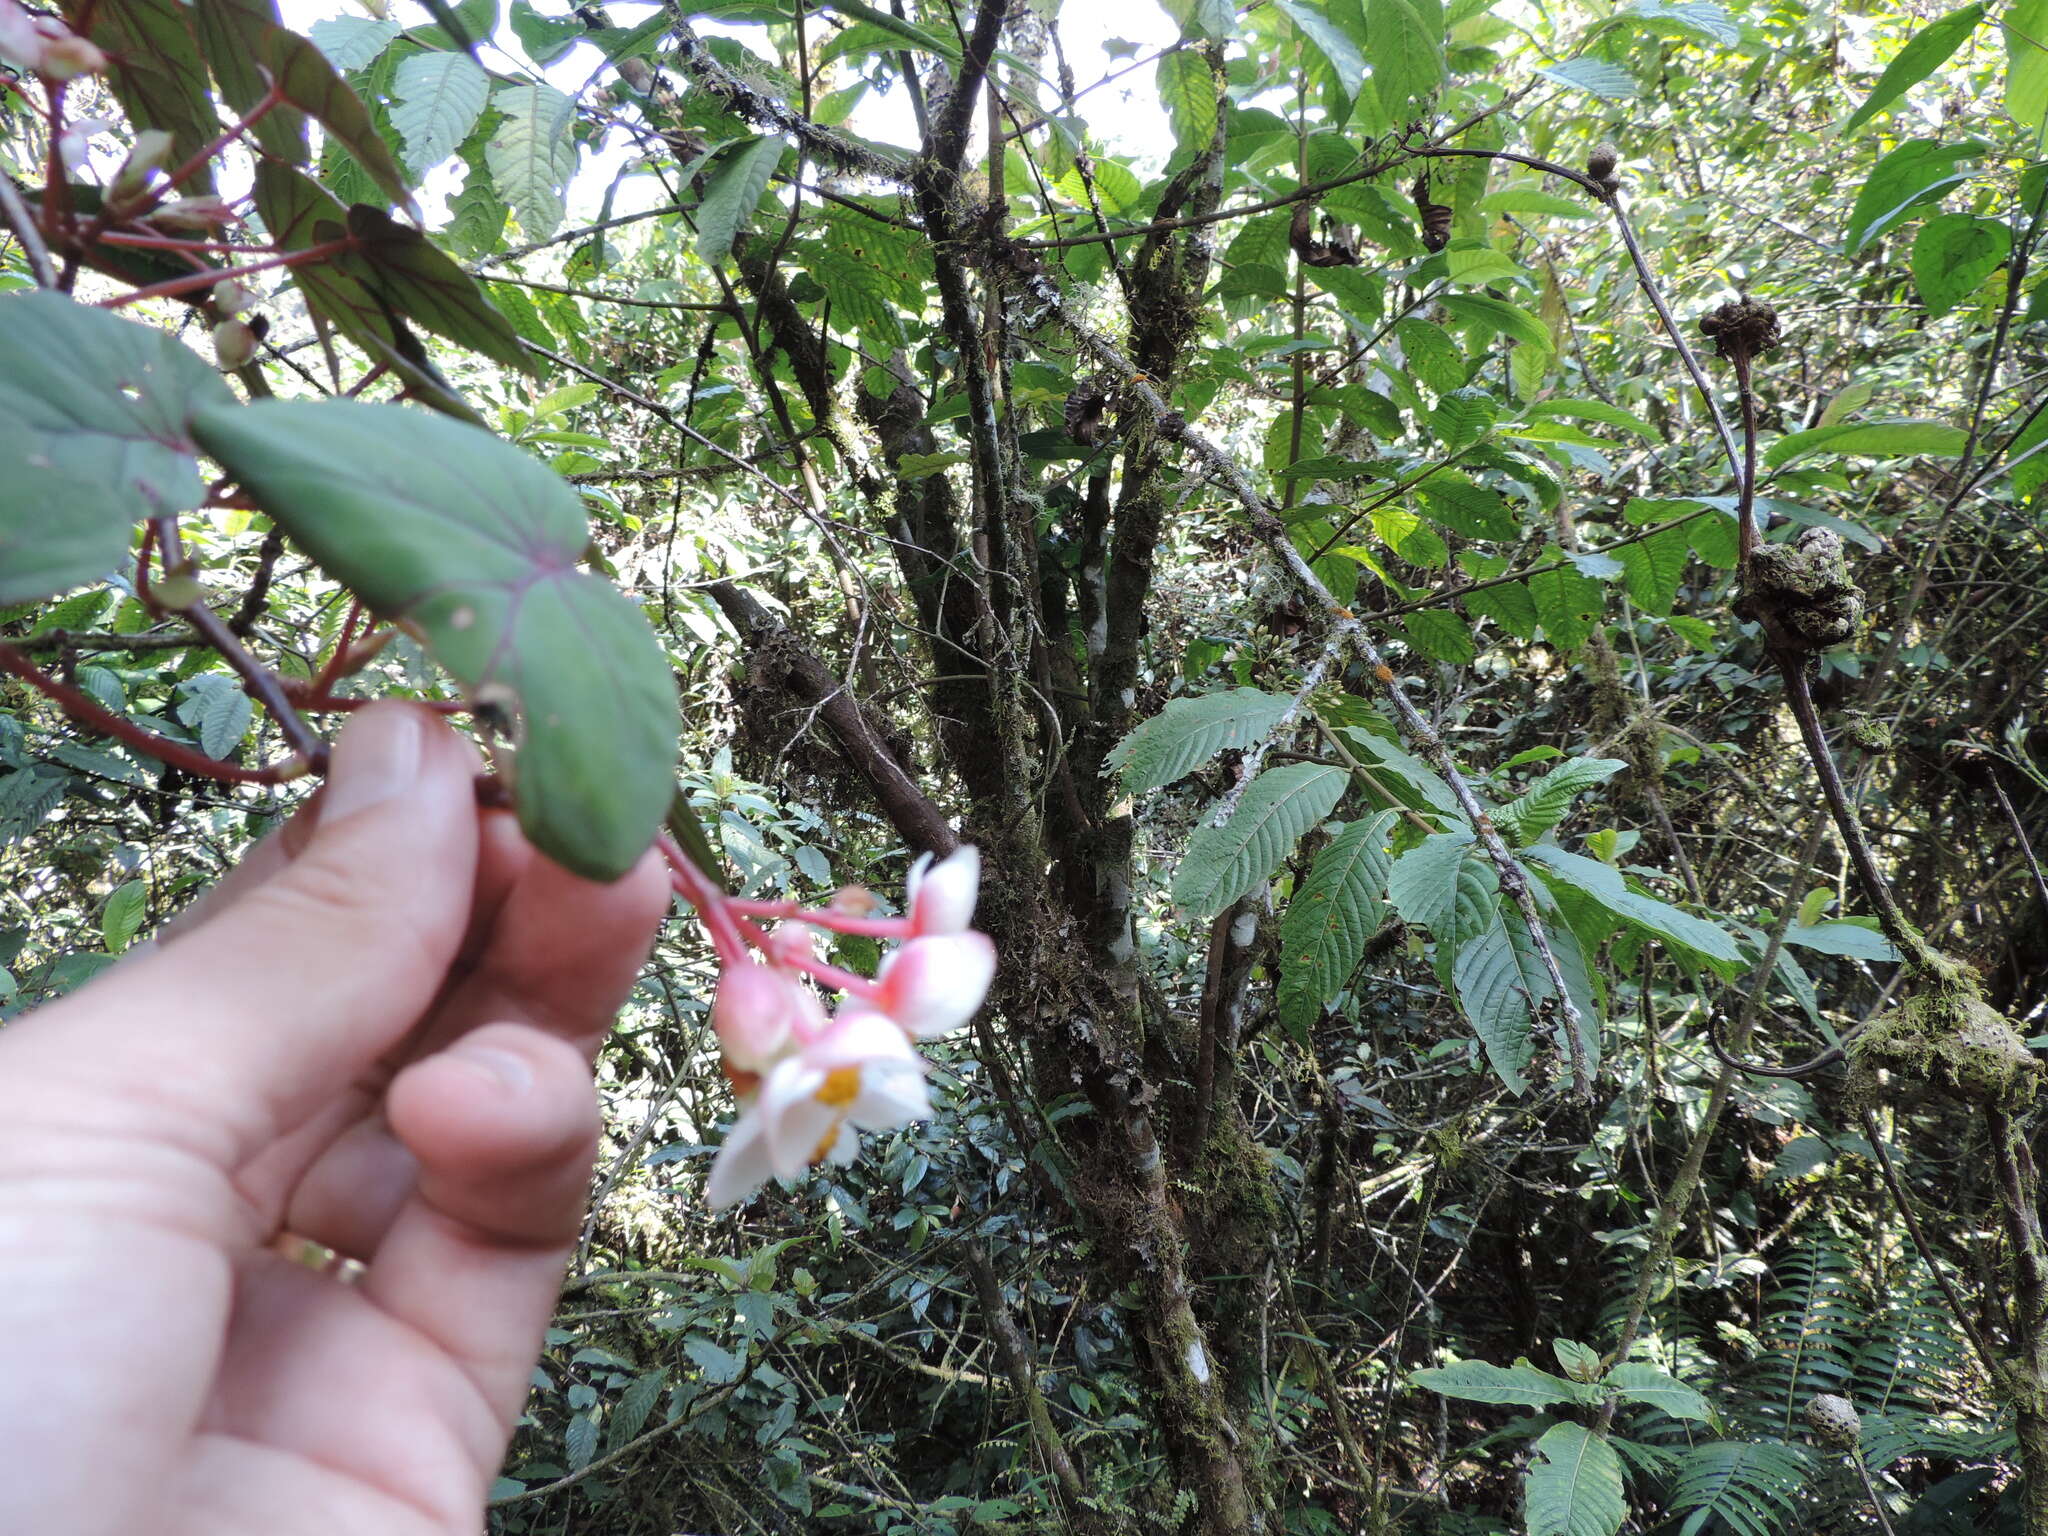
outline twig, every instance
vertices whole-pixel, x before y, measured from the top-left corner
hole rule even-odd
[[[41,234],[13,182],[4,170],[0,170],[0,214],[22,246],[40,287],[54,290],[59,286],[57,273]]]

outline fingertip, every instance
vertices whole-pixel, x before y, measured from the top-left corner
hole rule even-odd
[[[486,1024],[400,1073],[387,1092],[386,1111],[393,1133],[418,1159],[420,1195],[443,1215],[494,1240],[524,1243],[558,1242],[577,1228],[600,1127],[591,1073],[582,1055],[565,1041],[526,1024]]]

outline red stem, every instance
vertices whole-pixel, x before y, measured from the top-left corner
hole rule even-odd
[[[273,77],[268,91],[242,120],[227,130],[168,175],[161,187],[152,190],[152,194],[137,210],[126,215],[130,219],[138,217],[157,206],[164,194],[198,173],[211,159],[284,101],[282,90]]]
[[[101,303],[98,307],[116,309],[145,299],[175,296],[212,285],[226,279],[237,279],[263,270],[307,264],[354,249],[354,238],[342,237],[239,267],[211,269],[150,285]]]
[[[777,964],[807,974],[828,988],[871,1001],[879,997],[879,988],[874,980],[823,962],[796,955],[777,955]],[[769,937],[753,923],[739,918],[736,925],[747,940],[765,952],[770,948]]]
[[[663,833],[657,843],[670,866],[672,888],[695,909],[709,932],[722,964],[744,963],[748,960],[747,943],[740,930],[739,920],[727,909],[727,897],[690,860],[668,833]]]
[[[101,244],[192,253],[221,252],[236,254],[256,254],[279,251],[277,245],[238,245],[223,241],[187,240],[169,236],[144,235],[121,231],[108,231],[98,237]]]
[[[906,939],[912,936],[908,918],[899,916],[882,918],[861,917],[827,908],[806,908],[794,901],[754,901],[731,899],[726,904],[736,915],[747,918],[799,921],[843,934],[892,939]]]
[[[223,762],[146,729],[109,710],[88,695],[46,674],[13,647],[0,644],[0,670],[14,675],[50,699],[74,722],[109,736],[197,778],[232,784],[281,784],[304,776],[311,766],[301,757],[252,769]]]
[[[341,669],[354,638],[355,628],[362,614],[362,605],[359,599],[353,600],[342,630],[332,653],[312,685],[313,692],[324,695],[329,692],[341,675]]]

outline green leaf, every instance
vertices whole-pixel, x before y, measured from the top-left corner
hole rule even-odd
[[[565,1464],[572,1473],[588,1466],[596,1452],[599,1439],[599,1430],[594,1408],[570,1416],[564,1434]]]
[[[1225,42],[1235,36],[1237,30],[1235,8],[1230,0],[1160,0],[1161,8],[1177,23],[1185,39]]]
[[[749,225],[774,170],[782,157],[784,146],[780,136],[760,137],[728,153],[722,160],[696,211],[696,254],[708,264],[724,260],[740,232]]]
[[[1974,2],[1917,29],[1883,72],[1868,97],[1844,125],[1843,134],[1853,134],[1945,63],[1974,31],[1985,15],[1985,5]]]
[[[1763,455],[1764,464],[1774,468],[1810,453],[1825,452],[1891,459],[1922,456],[1955,457],[1963,452],[1968,439],[1964,430],[1931,420],[1895,419],[1841,423],[1786,435],[1773,442]]]
[[[1425,112],[1444,81],[1443,16],[1439,0],[1363,0],[1374,93],[1387,119],[1399,123]]]
[[[1526,858],[1540,865],[1552,879],[1585,896],[1614,917],[1672,943],[1729,965],[1741,965],[1743,956],[1734,939],[1722,928],[1669,904],[1630,889],[1620,871],[1598,861],[1546,844],[1534,844],[1521,851]]]
[[[1408,316],[1395,323],[1394,334],[1400,345],[1404,368],[1441,397],[1462,387],[1470,371],[1471,364],[1442,326]]]
[[[1392,862],[1387,889],[1387,899],[1404,921],[1425,928],[1442,940],[1455,936],[1460,871],[1475,840],[1472,831],[1461,829],[1432,834]]]
[[[669,1382],[667,1371],[660,1369],[645,1371],[628,1385],[609,1417],[606,1427],[606,1447],[608,1451],[617,1449],[640,1434]]]
[[[402,171],[385,144],[366,106],[313,43],[279,27],[268,30],[260,49],[262,61],[275,78],[285,100],[321,124],[331,139],[347,151],[387,197],[402,202],[408,197],[408,185]]]
[[[222,101],[237,115],[246,114],[269,92],[271,66],[281,39],[292,36],[281,28],[274,0],[198,0],[191,8],[200,50],[218,85]],[[302,165],[308,157],[303,115],[289,106],[276,106],[256,121],[249,134],[265,153]]]
[[[1853,919],[1840,919],[1831,921],[1793,924],[1786,930],[1784,942],[1828,954],[1877,962],[1891,962],[1900,959],[1898,952],[1877,928]]]
[[[253,720],[253,704],[237,680],[220,673],[206,673],[180,684],[181,697],[177,711],[179,719],[195,733],[205,754],[216,759],[226,759],[243,740]]]
[[[1156,89],[1174,130],[1176,144],[1185,151],[1201,151],[1207,147],[1213,137],[1218,111],[1216,85],[1206,58],[1199,50],[1183,49],[1162,54],[1156,67]]]
[[[1571,651],[1585,642],[1604,617],[1605,597],[1599,582],[1587,577],[1568,564],[1559,564],[1532,573],[1527,583],[1547,637],[1559,648]]]
[[[1622,1400],[1650,1405],[1673,1418],[1702,1423],[1711,1422],[1711,1410],[1702,1395],[1684,1383],[1651,1365],[1639,1362],[1622,1362],[1613,1367],[1604,1378]]]
[[[63,17],[120,64],[103,78],[135,129],[159,129],[172,134],[172,164],[195,159],[217,136],[221,128],[206,70],[195,42],[191,8],[180,0],[63,0]],[[214,189],[210,161],[183,185],[186,193],[206,193]]]
[[[1499,404],[1489,392],[1476,387],[1463,387],[1444,395],[1432,417],[1432,425],[1442,445],[1448,450],[1454,451],[1476,442],[1490,431],[1499,411]]]
[[[352,72],[363,70],[376,60],[401,31],[399,22],[369,17],[341,16],[315,22],[309,29],[310,39],[339,71]]]
[[[386,297],[395,311],[436,333],[516,370],[536,372],[537,361],[525,351],[513,326],[487,298],[481,284],[415,229],[394,221],[380,209],[360,204],[349,209],[346,228],[356,242],[350,265],[368,287]]]
[[[1591,58],[1579,58],[1541,69],[1537,72],[1562,84],[1606,100],[1629,100],[1640,94],[1640,88],[1633,77],[1615,65]]]
[[[1460,1400],[1537,1409],[1560,1403],[1585,1402],[1585,1393],[1581,1385],[1543,1371],[1522,1358],[1508,1369],[1479,1361],[1459,1361],[1446,1366],[1412,1371],[1410,1383]]]
[[[577,150],[570,133],[574,104],[569,97],[545,84],[533,83],[499,87],[492,104],[504,117],[486,147],[486,160],[499,194],[511,208],[528,240],[544,240],[556,231],[564,215],[563,190],[577,167]]]
[[[1741,26],[1723,7],[1708,0],[1636,0],[1618,16],[1654,32],[1695,36],[1725,46],[1732,46],[1740,40]]]
[[[1692,552],[1686,528],[1668,528],[1631,544],[1624,545],[1615,553],[1624,568],[1624,586],[1632,600],[1647,613],[1662,617],[1670,614]]]
[[[115,889],[108,897],[101,914],[101,931],[106,950],[111,954],[118,954],[125,950],[139,931],[146,914],[148,891],[146,883],[137,879],[128,881]]]
[[[489,94],[490,76],[466,54],[455,52],[411,53],[399,63],[394,80],[391,122],[404,141],[406,163],[417,177],[456,152],[480,117]]]
[[[1598,1351],[1580,1342],[1563,1338],[1553,1339],[1552,1350],[1560,1365],[1574,1381],[1587,1381],[1600,1373],[1600,1356]]]
[[[1278,1001],[1283,1022],[1304,1023],[1340,992],[1359,964],[1367,943],[1386,919],[1384,896],[1391,864],[1386,844],[1397,813],[1384,810],[1371,818],[1347,824],[1315,860],[1287,908],[1280,925],[1282,976]]]
[[[1514,540],[1520,533],[1519,523],[1498,492],[1449,474],[1438,474],[1418,485],[1414,493],[1426,517],[1466,537],[1498,542]]]
[[[1399,798],[1400,804],[1462,822],[1464,814],[1448,784],[1426,763],[1406,751],[1398,742],[1369,729],[1346,727],[1343,731],[1356,756],[1366,765],[1376,782],[1389,789],[1405,789],[1407,793]]]
[[[1538,317],[1506,301],[1482,294],[1447,294],[1440,295],[1439,301],[1446,313],[1461,323],[1484,326],[1509,339],[1545,349],[1552,348],[1553,341],[1550,331]],[[1474,253],[1459,251],[1447,253],[1448,257],[1461,258]],[[1514,268],[1515,274],[1524,274],[1524,269]]]
[[[1357,46],[1346,32],[1303,0],[1274,0],[1275,5],[1289,20],[1314,54],[1319,55],[1337,81],[1347,102],[1356,95],[1365,78],[1365,61]]]
[[[1959,213],[1930,218],[1917,234],[1911,252],[1911,266],[1916,286],[1931,315],[1942,316],[1975,293],[2007,258],[2011,248],[2011,232],[2000,222]]]
[[[2008,70],[2005,85],[2004,104],[2009,115],[2028,133],[2039,135],[2048,112],[2048,0],[2016,0],[2002,19],[2008,51]]]
[[[509,26],[529,58],[543,67],[549,66],[568,53],[577,41],[589,35],[590,29],[576,16],[547,16],[536,10],[529,0],[513,0],[508,16]],[[451,56],[468,58],[466,53]]]
[[[1272,875],[1303,834],[1329,814],[1343,794],[1349,776],[1343,768],[1311,763],[1297,763],[1264,771],[1247,786],[1229,820],[1220,827],[1204,825],[1194,832],[1173,883],[1172,900],[1203,919],[1213,918]]]
[[[1969,179],[1969,174],[1954,171],[1956,161],[1982,154],[1984,147],[1979,141],[1963,140],[1946,143],[1934,140],[1912,140],[1898,146],[1879,161],[1856,196],[1846,228],[1846,252],[1852,256],[1911,215],[1918,208],[1945,195],[1951,189]]]
[[[1533,842],[1560,823],[1583,791],[1604,781],[1627,766],[1623,760],[1588,757],[1570,759],[1548,772],[1520,796],[1492,813],[1497,826],[1516,847]]]
[[[1455,613],[1440,609],[1428,609],[1402,618],[1402,630],[1411,648],[1419,654],[1455,666],[1469,665],[1476,657],[1477,649],[1469,626]]]
[[[578,565],[589,538],[579,497],[569,485],[513,446],[458,421],[403,407],[330,400],[255,403],[206,411],[192,433],[296,542],[381,616],[418,626],[434,656],[479,702],[516,719],[516,799],[521,826],[536,847],[575,873],[604,881],[623,875],[649,846],[671,800],[677,728],[674,684],[664,655],[637,605]]]
[[[1481,931],[1459,943],[1451,969],[1458,1003],[1480,1039],[1491,1067],[1510,1093],[1520,1094],[1529,1087],[1525,1072],[1534,1055],[1533,1027],[1535,1007],[1556,994],[1527,927],[1518,913],[1504,911],[1497,900],[1485,904]]]
[[[1141,723],[1109,752],[1104,771],[1120,771],[1124,791],[1133,795],[1173,783],[1223,750],[1247,748],[1264,739],[1293,708],[1293,699],[1248,688],[1170,699],[1159,714]]]
[[[1649,441],[1661,441],[1661,435],[1639,416],[1621,407],[1596,400],[1556,398],[1531,404],[1525,413],[1532,421],[1559,417],[1591,421],[1631,432]]]
[[[1463,246],[1444,252],[1445,273],[1450,281],[1482,287],[1492,283],[1528,280],[1531,274],[1512,259],[1489,246]],[[1535,339],[1547,346],[1550,341],[1549,334],[1534,317],[1528,317],[1535,330]]]
[[[125,557],[136,521],[153,512],[180,512],[199,506],[205,490],[194,462],[190,418],[208,406],[233,404],[233,397],[214,369],[161,330],[82,305],[56,292],[33,291],[0,298],[0,466],[0,603],[19,603],[104,577]]]
[[[1536,1459],[1524,1477],[1528,1536],[1615,1536],[1627,1514],[1620,1459],[1609,1442],[1575,1421],[1554,1424],[1535,1444]]]
[[[862,0],[830,0],[830,8],[892,35],[902,44],[938,55],[957,65],[961,60],[961,53],[957,44],[941,34],[911,23],[887,11],[868,5]]]

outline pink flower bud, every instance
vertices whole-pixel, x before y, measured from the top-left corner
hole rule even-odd
[[[215,325],[212,334],[218,365],[223,371],[232,371],[248,364],[255,354],[257,339],[252,329],[239,319],[226,319]]]
[[[968,929],[973,919],[980,878],[980,860],[977,848],[966,844],[935,865],[929,852],[917,859],[908,876],[907,893],[912,934],[958,934]]]
[[[67,32],[45,41],[38,71],[49,79],[61,81],[103,72],[109,64],[105,54],[89,40]]]
[[[763,952],[770,964],[785,967],[797,967],[815,958],[815,930],[805,923],[790,921],[778,924],[766,937]]]
[[[985,934],[969,931],[916,937],[885,959],[877,978],[879,992],[874,1004],[911,1036],[922,1039],[940,1036],[966,1024],[983,1002],[996,970],[996,947]]]
[[[183,231],[201,231],[237,222],[239,217],[229,205],[217,196],[197,196],[167,202],[153,212],[146,222],[168,229]]]
[[[822,1033],[826,1021],[819,1001],[794,977],[758,962],[746,961],[725,967],[712,1007],[712,1021],[728,1063],[744,1072],[766,1072],[786,1049]]]

